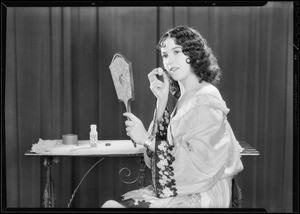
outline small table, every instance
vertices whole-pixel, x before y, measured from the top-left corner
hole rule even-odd
[[[36,151],[28,150],[25,154],[25,156],[32,157],[43,157],[44,159],[43,164],[46,170],[46,179],[44,191],[43,196],[43,207],[48,208],[54,207],[55,204],[54,195],[53,181],[51,175],[51,165],[54,163],[59,163],[59,157],[67,157],[65,156],[74,157],[99,157],[101,158],[93,167],[107,157],[133,157],[138,162],[139,166],[139,176],[130,184],[139,181],[139,187],[144,186],[145,182],[145,164],[143,155],[145,150],[145,147],[137,144],[134,148],[133,143],[131,140],[99,140],[96,147],[91,147],[89,141],[90,140],[79,140],[77,145],[68,145],[62,144],[62,140],[52,140],[55,142],[55,146],[47,151]],[[243,149],[240,156],[258,156],[259,152],[254,148],[250,145],[243,141],[241,141],[240,144]],[[120,174],[123,169],[119,170],[119,175]],[[125,181],[120,180],[125,183],[130,183]]]
[[[242,153],[241,151],[241,156],[259,156],[260,154],[256,149],[244,141],[239,141],[240,145],[243,149]]]
[[[43,157],[44,159],[43,164],[46,170],[46,179],[44,191],[43,196],[43,207],[48,208],[54,207],[55,203],[54,196],[54,187],[53,181],[51,175],[51,165],[54,163],[59,163],[59,157],[100,157],[101,159],[93,165],[91,169],[97,164],[107,157],[132,157],[136,160],[139,165],[139,175],[135,180],[131,182],[127,182],[121,179],[123,183],[131,184],[132,183],[139,182],[139,187],[144,186],[145,178],[145,166],[143,155],[146,147],[139,145],[134,146],[132,140],[99,140],[96,147],[91,147],[89,140],[78,140],[78,145],[70,144],[67,145],[62,143],[62,140],[41,140],[41,146],[43,142],[46,144],[50,145],[50,149],[44,148],[39,150],[36,145],[33,150],[28,150],[25,154],[25,156],[34,157]],[[123,167],[119,172],[120,175],[124,169]],[[125,169],[130,172],[128,168]],[[72,199],[74,195],[73,193]]]

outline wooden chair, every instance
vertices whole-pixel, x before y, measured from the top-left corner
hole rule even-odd
[[[237,182],[235,178],[233,178],[232,181],[232,195],[231,202],[232,208],[242,208],[242,200],[243,198],[242,191]],[[257,149],[247,143],[248,142],[243,141],[239,141],[240,144],[243,149],[242,153],[241,151],[241,156],[244,157],[256,157],[260,155],[260,154]]]
[[[242,206],[242,199],[243,197],[241,189],[238,184],[236,180],[236,179],[233,178],[232,181],[232,195],[231,202],[232,208],[241,208]]]

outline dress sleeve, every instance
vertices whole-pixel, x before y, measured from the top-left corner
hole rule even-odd
[[[157,121],[156,139],[157,140],[166,140],[167,138],[167,130],[170,120],[170,116],[169,111],[167,106],[166,109],[164,111],[163,115],[161,119]]]
[[[213,177],[217,175],[219,170],[221,170],[228,156],[228,152],[230,143],[230,139],[226,132],[226,118],[221,110],[215,109],[208,106],[198,106],[193,109],[187,119],[191,122],[190,123],[187,128],[191,133],[182,141],[182,147],[188,152],[188,156],[191,163],[191,167],[195,167],[198,171],[209,177]]]
[[[191,187],[197,188],[197,192],[205,192],[218,182],[220,178],[232,176],[241,170],[239,163],[240,163],[239,151],[235,149],[234,144],[235,143],[228,132],[228,124],[226,115],[222,110],[206,105],[202,105],[196,106],[186,115],[185,121],[189,121],[189,123],[186,127],[187,136],[183,137],[176,153],[176,157],[175,170],[177,186],[185,193],[191,190]],[[198,184],[195,187],[194,184]]]
[[[168,197],[177,195],[175,187],[175,181],[173,177],[173,169],[171,165],[174,160],[172,153],[174,147],[173,145],[169,145],[167,137],[168,131],[168,126],[170,122],[170,116],[168,108],[166,108],[161,119],[156,122],[156,128],[154,124],[152,131],[153,131],[155,138],[155,148],[154,152],[151,152],[150,165],[152,177],[152,183],[155,193],[157,197]],[[159,181],[163,181],[163,185],[159,182]]]
[[[149,127],[148,132],[149,133],[154,137],[156,142],[158,142],[162,140],[167,140],[167,129],[169,124],[170,118],[170,116],[168,106],[166,106],[166,108],[163,114],[161,119],[159,120],[156,119],[156,110],[155,108],[153,119]],[[153,152],[147,148],[144,153],[144,158],[145,162],[149,169],[150,167],[151,169],[151,159],[153,156]]]

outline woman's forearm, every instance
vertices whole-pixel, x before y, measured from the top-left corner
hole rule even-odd
[[[162,118],[165,108],[166,110],[167,102],[169,100],[165,99],[167,100],[157,100],[156,106],[157,110],[157,118],[155,119],[160,120]]]

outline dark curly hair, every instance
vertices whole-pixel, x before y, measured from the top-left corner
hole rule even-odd
[[[163,46],[164,48],[164,41],[168,38],[174,39],[176,45],[180,45],[184,54],[189,57],[190,61],[189,63],[193,71],[199,78],[199,82],[205,81],[214,85],[220,82],[221,72],[217,60],[213,53],[211,49],[208,45],[206,39],[196,30],[190,27],[182,26],[177,27],[173,28],[164,33],[158,43],[157,48],[160,51]],[[178,82],[174,80],[168,75],[170,78],[170,91],[176,98],[180,98],[180,91]]]

